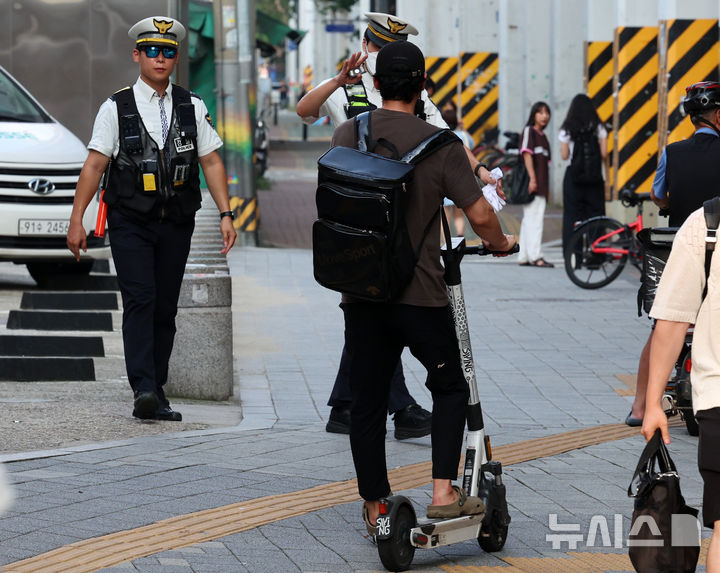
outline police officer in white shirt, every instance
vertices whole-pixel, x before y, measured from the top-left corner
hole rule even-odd
[[[68,247],[78,259],[80,250],[86,251],[86,235],[82,225],[82,216],[97,190],[102,177],[106,172],[104,199],[108,207],[108,224],[110,243],[123,302],[123,338],[127,375],[134,394],[134,416],[141,419],[182,420],[181,414],[171,409],[163,390],[174,339],[177,303],[194,227],[194,217],[201,204],[199,165],[203,170],[210,192],[220,212],[220,226],[223,239],[222,253],[227,253],[236,239],[224,165],[217,150],[222,144],[203,101],[194,94],[169,81],[177,62],[179,44],[186,35],[185,27],[173,18],[158,16],[142,19],[127,33],[135,43],[133,58],[139,65],[140,76],[134,86],[118,91],[102,105],[97,115],[89,148],[90,152],[79,177],[67,239]]]

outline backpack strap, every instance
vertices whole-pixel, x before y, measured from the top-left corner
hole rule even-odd
[[[369,152],[374,146],[372,143],[369,116],[370,118],[370,112],[364,112],[355,116],[354,124],[355,138],[355,147],[362,152]]]
[[[373,141],[371,134],[370,121],[370,111],[355,116],[355,144],[357,149],[364,152],[374,152],[374,150],[379,144],[390,151],[394,160],[398,160],[400,156],[396,146],[383,137]]]
[[[712,257],[717,241],[717,230],[720,223],[720,197],[716,197],[706,200],[703,204],[704,216],[707,227],[705,241],[706,248],[705,253],[705,274],[706,282],[702,297],[703,301],[707,294],[708,286],[708,282]]]
[[[416,147],[412,149],[402,156],[401,161],[415,165],[448,144],[461,141],[454,132],[448,129],[442,129],[437,131],[427,138],[419,143]]]

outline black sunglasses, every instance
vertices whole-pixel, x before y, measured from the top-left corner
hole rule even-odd
[[[144,51],[148,58],[154,58],[158,57],[161,51],[164,57],[168,59],[174,59],[177,54],[177,47],[169,47],[153,45],[143,45],[137,49]]]

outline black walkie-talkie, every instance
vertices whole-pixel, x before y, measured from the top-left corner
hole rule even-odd
[[[142,154],[144,149],[139,125],[140,119],[137,114],[122,115],[119,119],[120,134],[121,146],[125,152],[132,155]]]

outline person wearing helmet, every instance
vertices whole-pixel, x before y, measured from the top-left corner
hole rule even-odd
[[[691,213],[702,205],[703,201],[716,195],[716,189],[720,167],[717,160],[720,144],[720,83],[705,81],[686,87],[686,95],[681,105],[685,114],[689,116],[695,128],[694,134],[688,139],[668,145],[661,155],[652,188],[652,200],[660,207],[669,210],[669,227],[679,227]]]
[[[398,41],[407,41],[409,36],[419,35],[418,29],[405,20],[390,14],[369,12],[365,14],[367,26],[363,36],[361,51],[351,54],[335,77],[325,80],[302,97],[295,110],[305,124],[312,124],[323,116],[328,116],[335,127],[361,113],[382,107],[382,98],[378,89],[373,82],[378,54],[382,47]],[[389,413],[394,415],[396,439],[420,437],[430,434],[432,423],[431,414],[417,403],[407,390],[402,366],[399,362],[391,385]],[[333,433],[350,434],[350,408],[349,363],[347,352],[343,349],[338,373],[328,403],[331,409],[326,431]],[[448,128],[440,113],[423,88],[413,113],[431,125],[442,128]],[[480,164],[469,149],[464,149],[476,176],[485,184],[495,182],[486,167]],[[503,199],[502,182],[498,181],[498,190]]]
[[[668,145],[662,153],[657,168],[652,188],[651,197],[658,206],[669,211],[669,227],[680,227],[691,213],[702,207],[704,201],[719,194],[718,183],[720,179],[720,99],[720,83],[705,81],[686,87],[686,95],[681,105],[683,113],[689,116],[696,130],[690,138]],[[641,426],[645,412],[649,370],[650,350],[653,334],[652,331],[641,353],[638,369],[636,392],[630,412],[624,422],[631,426]]]

